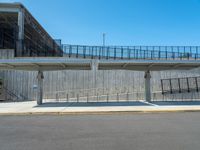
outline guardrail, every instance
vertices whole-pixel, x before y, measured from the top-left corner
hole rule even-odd
[[[200,46],[94,46],[74,45],[62,45],[63,52],[63,56],[66,57],[86,58],[97,59],[137,59],[158,60],[195,60],[200,59],[200,53],[199,55],[200,50]]]

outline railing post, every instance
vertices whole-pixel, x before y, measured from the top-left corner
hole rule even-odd
[[[94,46],[93,48],[92,46],[92,50],[91,57],[93,60],[94,56],[93,57],[94,54],[93,53],[94,49],[93,51]]]
[[[87,92],[87,104],[89,101],[89,94]]]
[[[179,89],[179,93],[181,93],[181,89],[180,82],[180,78],[178,78],[178,83]]]
[[[173,93],[172,88],[172,86],[171,79],[169,79],[170,91],[171,95]]]
[[[69,48],[69,59],[71,57],[72,49],[72,45],[70,45]]]
[[[154,55],[155,47],[154,45],[153,47],[153,51],[152,60],[155,56]],[[159,50],[160,52],[160,47]]]
[[[99,100],[99,93],[97,91],[97,103]]]
[[[119,102],[119,93],[117,93],[117,102]]]
[[[116,59],[116,46],[114,49],[114,59]]]
[[[129,101],[129,92],[127,92],[127,101]]]
[[[99,52],[99,59],[101,59],[101,48],[103,47],[100,47]]]
[[[59,97],[57,92],[56,94],[56,99],[57,103],[59,101]]]
[[[107,47],[107,59],[109,59],[109,55],[110,47]]]
[[[197,76],[196,78],[195,76],[196,88],[197,93],[199,91],[198,86]]]
[[[77,49],[76,58],[78,58],[78,52],[79,46],[77,44]]]
[[[133,49],[134,51],[134,55],[133,53],[134,57],[133,55],[134,59],[136,59],[135,49],[136,51],[135,47],[135,45]]]
[[[77,102],[79,102],[79,94],[77,92]]]
[[[190,92],[189,82],[188,77],[186,78],[187,82],[188,92]]]
[[[121,59],[123,59],[123,47],[121,47]]]
[[[83,46],[83,53],[85,59],[86,57],[86,46]]]
[[[161,84],[162,94],[164,94],[163,81],[161,78]]]
[[[185,51],[185,46],[183,47],[184,49],[184,58],[186,56]]]
[[[69,102],[69,94],[67,92],[66,97],[66,101]]]
[[[131,59],[130,54],[131,56],[131,48],[130,50],[128,46],[128,58]]]

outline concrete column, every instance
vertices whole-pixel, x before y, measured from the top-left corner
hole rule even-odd
[[[92,62],[92,67],[93,81],[93,88],[96,88],[97,84],[97,78],[98,64],[98,60],[97,59],[93,59]]]
[[[148,69],[145,73],[145,77],[144,75],[145,81],[145,100],[148,102],[152,101],[151,100],[151,88],[150,79],[151,77],[150,72]]]
[[[44,76],[42,71],[38,71],[38,75],[37,76],[38,81],[37,96],[37,104],[40,105],[42,104],[43,96],[43,82]]]
[[[20,55],[22,54],[23,47],[24,33],[24,10],[22,9],[20,9],[18,13],[18,35],[17,50],[17,54]]]

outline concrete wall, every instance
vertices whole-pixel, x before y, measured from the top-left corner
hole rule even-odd
[[[0,59],[5,59],[14,58],[14,50],[12,49],[0,49]]]
[[[75,91],[83,89],[90,89],[101,88],[104,90],[100,93],[106,94],[109,90],[116,94],[119,90],[121,91],[129,89],[128,92],[139,92],[144,91],[144,72],[132,71],[109,70],[103,71],[72,71],[70,70],[66,71],[60,71],[44,72],[44,91],[45,95],[47,95],[51,97],[55,97],[54,91],[68,91],[70,90]],[[32,87],[38,83],[36,77],[38,72],[26,71],[0,71],[0,75],[4,80],[4,84],[8,89],[12,91],[17,95],[24,97],[28,99],[36,99],[36,92]],[[187,77],[194,76],[199,76],[200,70],[196,69],[191,71],[190,70],[186,71],[171,71],[151,72],[151,79],[152,91],[161,91],[161,86],[160,79],[165,78]],[[0,58],[13,58],[14,50],[0,50]]]

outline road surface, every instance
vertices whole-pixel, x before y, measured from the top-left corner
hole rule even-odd
[[[150,114],[124,114],[102,115],[76,115],[54,116],[0,116],[0,149],[3,150],[129,150],[131,149],[138,150],[195,150],[200,149],[200,113],[197,112],[193,113],[172,113]]]

